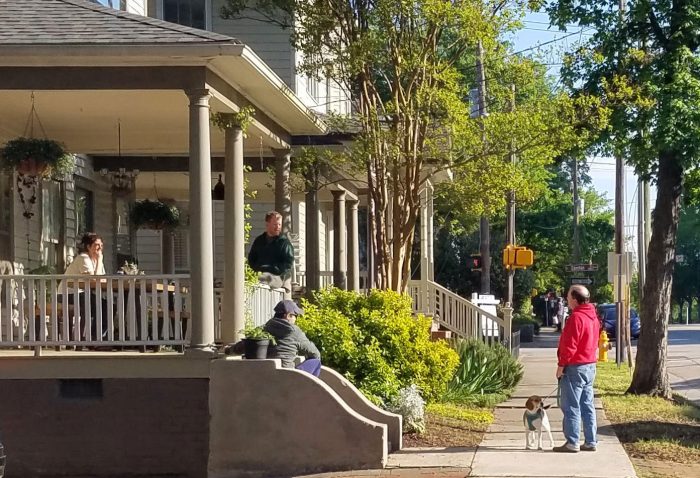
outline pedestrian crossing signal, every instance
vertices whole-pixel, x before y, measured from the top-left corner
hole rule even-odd
[[[474,254],[470,256],[468,264],[468,268],[472,271],[481,271],[482,267],[482,259],[480,254]]]
[[[525,247],[508,244],[503,251],[503,264],[506,269],[511,269],[526,268],[533,265],[534,261],[534,255],[533,251]]]

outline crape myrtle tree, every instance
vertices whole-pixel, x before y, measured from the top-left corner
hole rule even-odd
[[[684,176],[700,159],[700,58],[697,53],[700,42],[700,3],[696,0],[629,0],[624,12],[620,12],[618,0],[554,0],[548,8],[552,22],[561,27],[574,22],[593,34],[587,46],[572,53],[565,61],[563,72],[566,83],[575,91],[598,95],[604,105],[612,110],[611,125],[606,134],[601,135],[599,143],[604,152],[621,154],[642,176],[656,181],[658,193],[654,211],[641,314],[643,332],[639,340],[635,371],[628,392],[666,397],[671,397],[667,371],[667,329],[671,307],[671,296],[677,233]]]
[[[503,164],[512,145],[523,150],[545,141],[562,128],[556,128],[552,116],[562,110],[543,105],[535,111],[521,110],[508,114],[504,108],[492,110],[487,118],[470,119],[467,84],[475,84],[475,68],[464,69],[460,63],[466,57],[473,58],[479,40],[487,52],[496,50],[499,35],[515,26],[527,7],[538,6],[541,1],[513,0],[227,0],[220,14],[226,18],[252,17],[290,28],[292,41],[302,59],[297,71],[310,76],[326,78],[350,92],[353,103],[353,124],[359,131],[348,155],[365,168],[368,180],[370,229],[375,268],[375,287],[405,291],[410,275],[411,248],[420,207],[420,196],[426,182],[441,169],[466,170],[469,177],[481,175],[484,180],[476,184],[483,194],[478,197],[503,197],[510,184],[508,170]]]

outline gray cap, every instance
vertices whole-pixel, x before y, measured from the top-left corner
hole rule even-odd
[[[305,312],[293,301],[288,299],[279,302],[274,308],[274,311],[277,316],[281,316],[287,314],[301,315]]]

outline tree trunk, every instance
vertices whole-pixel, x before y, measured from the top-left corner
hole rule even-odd
[[[652,233],[647,262],[646,279],[640,317],[642,330],[637,349],[636,366],[631,384],[627,393],[642,394],[671,398],[671,392],[667,370],[667,341],[668,323],[671,310],[672,286],[683,174],[683,170],[674,153],[669,150],[660,154],[658,176],[658,192],[655,209],[653,213]]]

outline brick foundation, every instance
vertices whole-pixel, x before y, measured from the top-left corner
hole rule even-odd
[[[208,380],[203,378],[110,378],[81,380],[39,379],[0,379],[0,428],[7,458],[6,477],[74,477],[159,476],[198,478],[206,478],[209,446]]]

